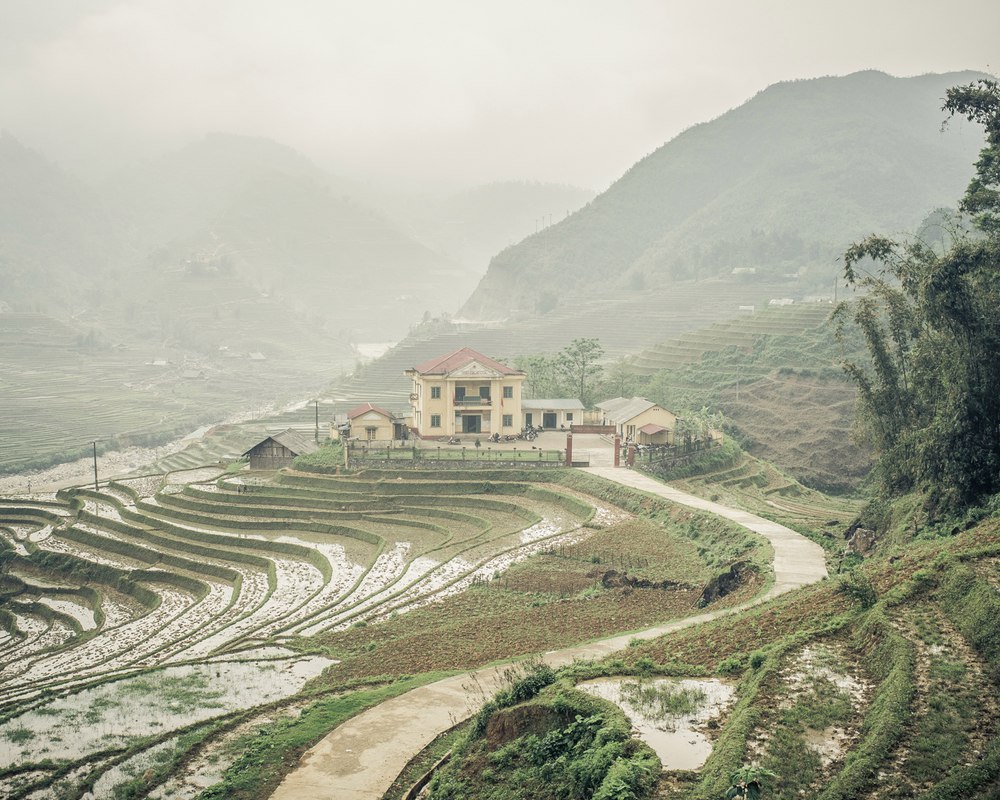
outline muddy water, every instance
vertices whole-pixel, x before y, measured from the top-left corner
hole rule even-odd
[[[605,678],[578,684],[576,688],[612,702],[621,707],[632,723],[635,733],[657,753],[665,769],[693,770],[702,767],[711,752],[712,744],[702,731],[709,721],[720,716],[735,700],[735,692],[733,686],[719,679],[655,679],[642,682],[657,688],[672,687],[694,693],[699,699],[692,713],[662,715],[649,708],[638,708],[623,696],[623,684],[636,684],[637,678]]]
[[[333,661],[317,657],[288,657],[280,660],[215,661],[210,663],[172,667],[133,677],[96,686],[52,701],[0,724],[0,765],[38,761],[44,758],[76,759],[103,748],[126,744],[138,737],[158,734],[232,711],[257,706],[292,695]]]

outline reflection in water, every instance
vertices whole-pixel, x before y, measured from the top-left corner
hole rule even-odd
[[[630,719],[636,732],[658,755],[665,769],[697,769],[703,765],[711,751],[712,744],[700,730],[710,720],[719,716],[733,701],[735,693],[731,685],[718,679],[671,679],[639,680],[635,678],[607,678],[581,683],[576,688],[618,704]]]

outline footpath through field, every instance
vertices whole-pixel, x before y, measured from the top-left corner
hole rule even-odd
[[[271,800],[379,800],[412,757],[442,732],[473,715],[485,698],[499,688],[502,669],[489,667],[433,683],[384,702],[342,724],[304,754],[298,767],[283,780]],[[543,661],[553,666],[562,666],[576,659],[600,658],[623,648],[634,638],[649,639],[722,616],[738,612],[790,590],[819,581],[827,576],[823,548],[787,528],[749,513],[724,506],[678,491],[636,471],[621,468],[594,466],[585,471],[684,505],[723,516],[765,537],[774,549],[774,584],[768,592],[743,606],[688,617],[634,634],[629,634],[544,654]]]

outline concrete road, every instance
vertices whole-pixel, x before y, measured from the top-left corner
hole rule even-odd
[[[297,768],[287,776],[272,796],[272,800],[379,800],[412,757],[423,749],[439,734],[474,714],[485,698],[498,688],[502,669],[488,668],[433,683],[382,703],[339,726],[303,756]],[[649,629],[542,655],[545,662],[553,666],[565,665],[577,658],[599,658],[627,647],[632,638],[650,639],[727,614],[737,613],[790,590],[819,581],[827,576],[823,548],[785,527],[746,512],[723,506],[679,491],[633,470],[596,465],[594,461],[585,471],[693,508],[718,514],[764,536],[773,545],[775,582],[766,594],[738,608],[709,612]]]

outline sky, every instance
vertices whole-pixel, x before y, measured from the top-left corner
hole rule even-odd
[[[807,0],[509,0],[489,3],[465,0],[0,0],[0,127],[54,161],[90,177],[216,131],[264,136],[292,146],[343,177],[389,187],[458,187],[503,180],[532,180],[570,184],[602,191],[634,163],[692,125],[715,118],[775,82],[875,69],[899,76],[970,69],[1000,73],[1000,2],[989,0],[842,0],[820,3]]]

